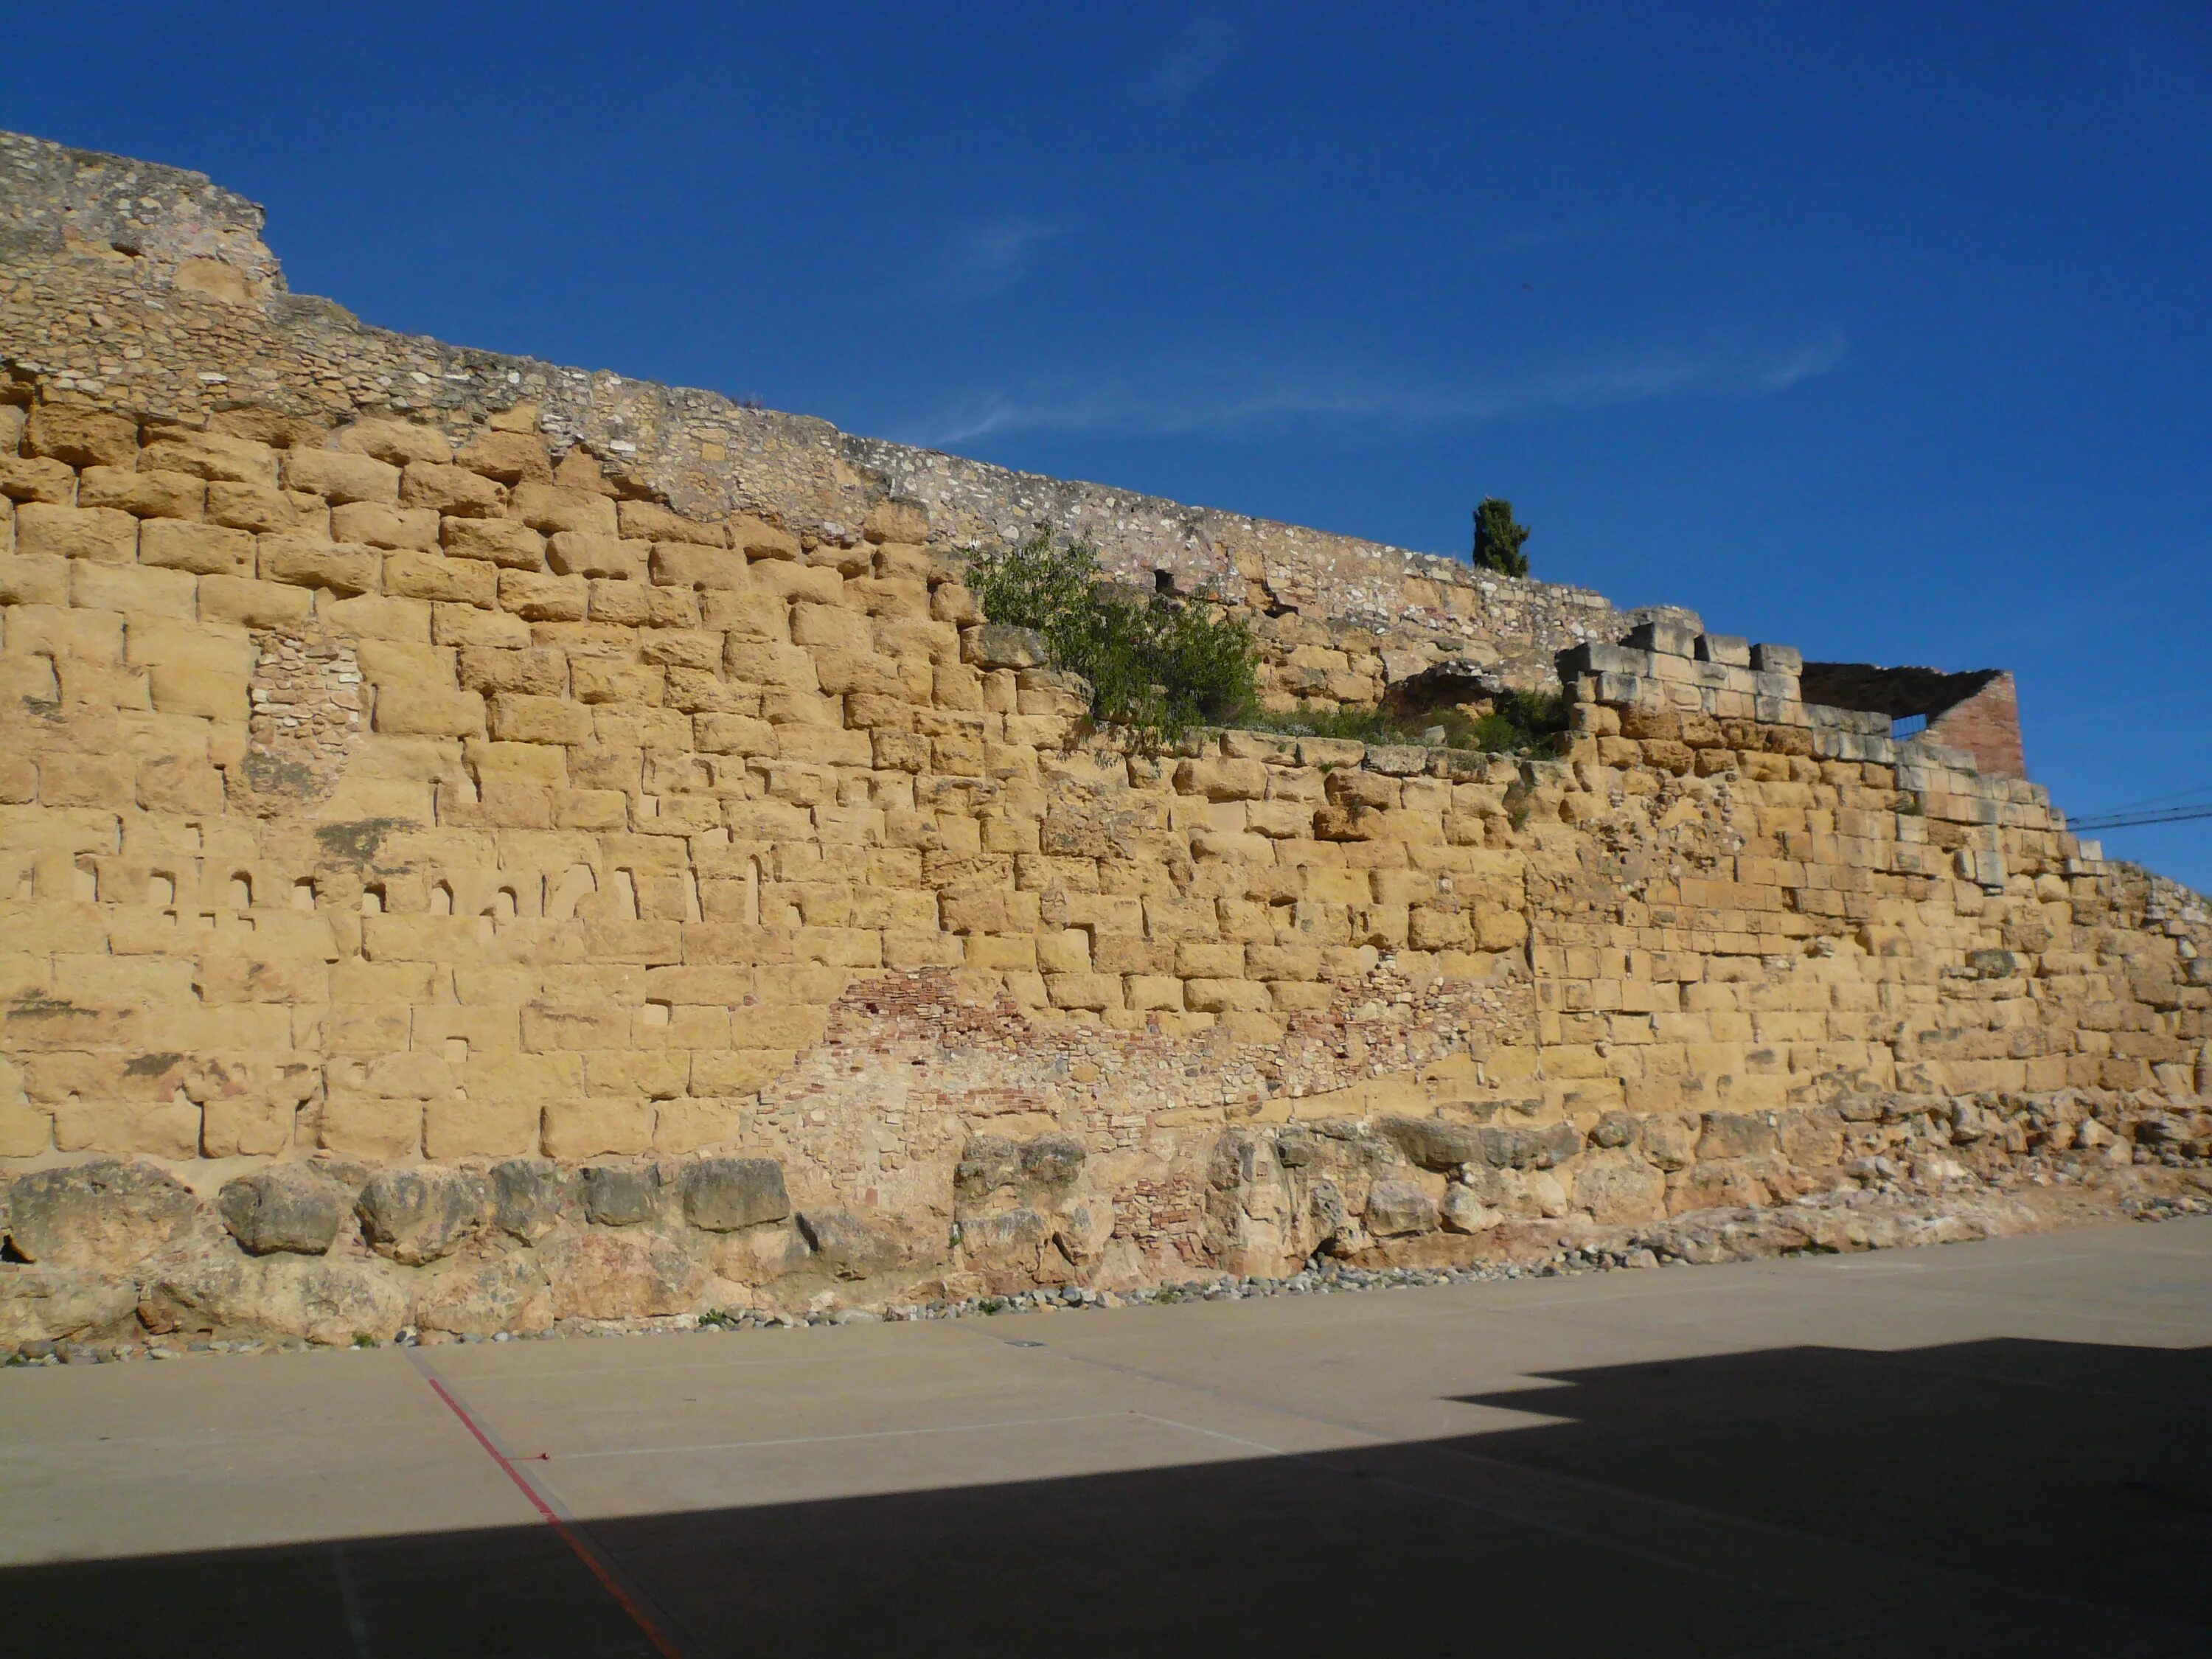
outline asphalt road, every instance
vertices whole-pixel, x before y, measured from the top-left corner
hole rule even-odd
[[[2188,1220],[1917,1251],[1443,1288],[897,1325],[179,1360],[0,1372],[0,1649],[25,1655],[711,1656],[766,1653],[1547,1655],[2203,1655],[2212,1640],[2212,1221]]]

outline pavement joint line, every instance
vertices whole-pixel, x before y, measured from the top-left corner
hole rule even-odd
[[[850,1364],[852,1355],[842,1354],[786,1355],[679,1363],[664,1365],[579,1367],[505,1376],[487,1373],[470,1378],[471,1387],[480,1390],[489,1387],[510,1387],[550,1380],[582,1377],[612,1382],[639,1376],[659,1376],[677,1371],[753,1370],[777,1366],[839,1364]],[[647,1340],[641,1334],[636,1340]]]
[[[374,1651],[357,1586],[345,1553],[344,1541],[341,1540],[330,1544],[334,1575],[337,1582],[343,1612],[356,1659],[374,1659]]]
[[[1113,1411],[1060,1416],[927,1427],[611,1449],[554,1454],[547,1461],[562,1463],[594,1459],[775,1448],[936,1435],[985,1432],[996,1430],[1060,1425],[1144,1415],[1139,1413]]]
[[[668,1615],[653,1609],[643,1592],[629,1584],[616,1557],[592,1534],[587,1525],[572,1515],[549,1486],[541,1492],[538,1484],[527,1477],[475,1418],[418,1350],[410,1349],[407,1356],[414,1368],[484,1450],[642,1634],[661,1659],[689,1659],[667,1632]]]

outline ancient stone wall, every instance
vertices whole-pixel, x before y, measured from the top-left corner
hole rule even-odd
[[[1344,536],[1009,470],[843,433],[821,420],[742,407],[720,396],[451,346],[367,326],[328,301],[288,294],[277,261],[263,242],[261,209],[192,173],[0,132],[0,364],[26,381],[190,424],[241,406],[325,426],[367,411],[401,413],[464,437],[501,410],[528,404],[557,455],[581,446],[623,491],[709,518],[749,510],[800,534],[850,541],[870,511],[890,499],[917,502],[941,549],[1000,544],[1042,529],[1093,540],[1109,570],[1150,592],[1163,572],[1178,589],[1252,609],[1272,661],[1319,672],[1292,675],[1291,696],[1314,701],[1358,702],[1370,678],[1394,678],[1444,658],[1470,658],[1528,685],[1548,682],[1552,654],[1583,640],[1610,640],[1650,613],[1695,623],[1680,610],[1621,613],[1589,589],[1499,577],[1465,564]],[[1289,664],[1298,648],[1333,656]]]
[[[1214,732],[1147,755],[1084,727],[1084,691],[1018,632],[981,624],[941,514],[976,514],[908,475],[877,491],[826,465],[809,514],[763,457],[808,424],[379,334],[283,295],[247,205],[173,173],[6,142],[10,267],[0,342],[16,378],[0,415],[0,1168],[7,1170],[0,1342],[101,1329],[470,1330],[1068,1283],[1131,1285],[1210,1268],[1284,1273],[1317,1252],[1358,1261],[1464,1259],[1539,1221],[1637,1225],[1721,1204],[1762,1206],[2037,1152],[2157,1165],[2202,1158],[2212,921],[2194,895],[2084,855],[2039,790],[1872,714],[1805,703],[1796,653],[1584,606],[1595,639],[1522,617],[1517,649],[1556,648],[1576,729],[1552,759]]]

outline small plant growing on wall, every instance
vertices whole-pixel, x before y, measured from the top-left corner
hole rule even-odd
[[[1515,521],[1510,501],[1486,496],[1475,508],[1472,562],[1477,567],[1515,577],[1527,577],[1530,564],[1522,549],[1531,532],[1528,527]]]
[[[1059,665],[1091,682],[1092,719],[1126,729],[1147,747],[1173,741],[1197,723],[1229,721],[1252,702],[1255,695],[1255,649],[1244,624],[1201,603],[1163,593],[1142,594],[1106,579],[1091,544],[1083,541],[1058,542],[1042,531],[1015,546],[973,558],[965,580],[992,623],[1034,629],[1045,636]]]

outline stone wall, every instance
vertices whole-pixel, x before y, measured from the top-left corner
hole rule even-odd
[[[1458,1260],[1514,1247],[1534,1224],[1623,1226],[2055,1157],[2157,1170],[2203,1159],[2212,920],[2194,895],[2084,854],[2039,790],[1870,714],[1805,703],[1796,653],[1583,605],[1576,626],[1530,621],[1559,591],[1538,589],[1499,653],[1556,648],[1576,726],[1559,756],[1539,760],[1222,732],[1150,755],[1085,731],[1084,688],[1041,659],[1035,637],[983,625],[958,574],[980,476],[959,464],[872,486],[793,459],[841,445],[808,423],[376,333],[282,292],[252,209],[185,176],[8,141],[10,286],[0,337],[16,380],[0,408],[0,1342],[115,1328],[347,1335],[954,1296],[1044,1284],[1136,1285],[1209,1269],[1282,1273],[1315,1255],[1370,1262]],[[1340,630],[1389,590],[1354,591],[1382,561],[1348,546]],[[1323,543],[1285,530],[1283,558],[1320,581]]]
[[[710,518],[751,511],[799,534],[850,542],[871,510],[893,499],[919,503],[941,549],[1012,542],[1039,528],[1093,540],[1109,570],[1151,592],[1161,572],[1180,590],[1251,608],[1276,662],[1303,647],[1344,654],[1340,623],[1381,636],[1354,680],[1382,675],[1386,643],[1392,678],[1443,658],[1471,658],[1523,684],[1547,683],[1553,653],[1583,640],[1609,640],[1650,613],[1695,623],[1679,609],[1621,613],[1589,589],[1499,577],[1459,562],[1367,541],[1088,484],[1052,479],[840,432],[825,421],[738,406],[722,397],[460,348],[367,326],[328,301],[291,295],[263,238],[263,210],[197,174],[0,132],[0,250],[9,279],[0,296],[0,365],[24,382],[192,425],[229,410],[325,428],[366,412],[404,414],[463,438],[501,410],[526,404],[558,457],[580,447],[623,491]],[[1354,701],[1314,678],[1296,694],[1316,701]]]

